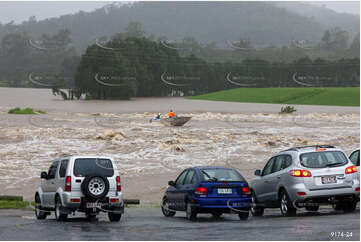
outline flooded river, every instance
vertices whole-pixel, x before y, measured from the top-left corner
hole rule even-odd
[[[335,107],[332,113],[332,107],[308,106],[295,107],[301,110],[293,114],[282,115],[277,113],[282,105],[269,105],[271,111],[266,112],[267,107],[260,104],[231,104],[238,108],[230,112],[218,112],[219,102],[207,102],[209,108],[202,103],[181,98],[163,98],[105,102],[99,101],[63,101],[50,95],[50,90],[33,90],[32,94],[27,93],[22,96],[18,89],[8,89],[7,93],[0,87],[1,98],[0,109],[0,174],[1,194],[23,195],[27,198],[32,198],[36,188],[40,181],[40,172],[48,169],[51,160],[65,155],[105,155],[114,157],[121,173],[125,197],[140,198],[144,204],[157,203],[169,180],[174,179],[176,174],[186,167],[201,165],[220,165],[236,167],[248,180],[253,178],[253,170],[262,168],[270,155],[293,146],[320,144],[331,144],[341,147],[348,155],[354,149],[360,146],[360,122],[359,107],[349,108]],[[178,111],[181,116],[192,116],[192,120],[183,127],[165,127],[157,122],[148,122],[159,110],[164,116],[170,102],[175,110],[186,110],[189,106],[189,111]],[[15,106],[46,110],[48,114],[28,115],[11,115],[6,112]],[[133,112],[127,112],[129,108],[123,106],[132,106]]]

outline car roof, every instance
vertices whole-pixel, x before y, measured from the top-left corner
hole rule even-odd
[[[326,151],[342,151],[342,150],[334,146],[328,145],[312,145],[310,146],[305,146],[289,148],[278,153],[281,154],[292,152],[303,153],[309,152]],[[318,150],[318,149],[322,149],[323,150]]]
[[[194,166],[196,167],[191,167],[189,168],[200,169],[235,169],[231,167],[217,166]]]
[[[67,159],[65,158],[73,159],[71,158],[76,159],[81,158],[85,159],[83,158],[97,159],[95,158],[102,159],[108,159],[113,160],[113,158],[111,157],[106,156],[102,156],[86,155],[74,155],[72,156],[61,157],[58,159]]]

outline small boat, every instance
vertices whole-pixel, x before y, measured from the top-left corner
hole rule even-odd
[[[190,117],[176,117],[172,118],[164,118],[160,119],[160,122],[165,125],[168,126],[182,126],[186,123],[192,118]]]

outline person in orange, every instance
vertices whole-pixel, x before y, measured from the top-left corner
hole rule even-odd
[[[168,112],[168,117],[171,118],[177,117],[176,116],[176,114],[172,111],[174,110],[170,110],[169,114]]]

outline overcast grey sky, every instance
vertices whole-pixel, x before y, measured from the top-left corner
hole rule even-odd
[[[8,1],[4,1],[0,0],[0,23],[7,23],[13,20],[17,23],[21,23],[22,21],[27,20],[31,16],[36,16],[37,20],[40,20],[53,17],[56,17],[67,14],[75,13],[81,10],[84,11],[89,12],[98,8],[100,8],[106,4],[111,3],[111,1],[94,1],[90,2],[80,1],[67,1],[63,2],[53,1],[30,1],[24,2]],[[309,3],[320,5],[325,5],[329,8],[339,12],[345,12],[355,14],[359,14],[360,10],[360,2],[358,1],[349,2],[349,1],[336,2],[320,1],[315,2],[311,2]]]
[[[323,5],[327,6],[326,7],[338,12],[344,12],[354,14],[360,14],[360,1],[355,1],[351,2],[347,1],[318,1],[316,2],[310,2],[310,3],[322,6]]]

